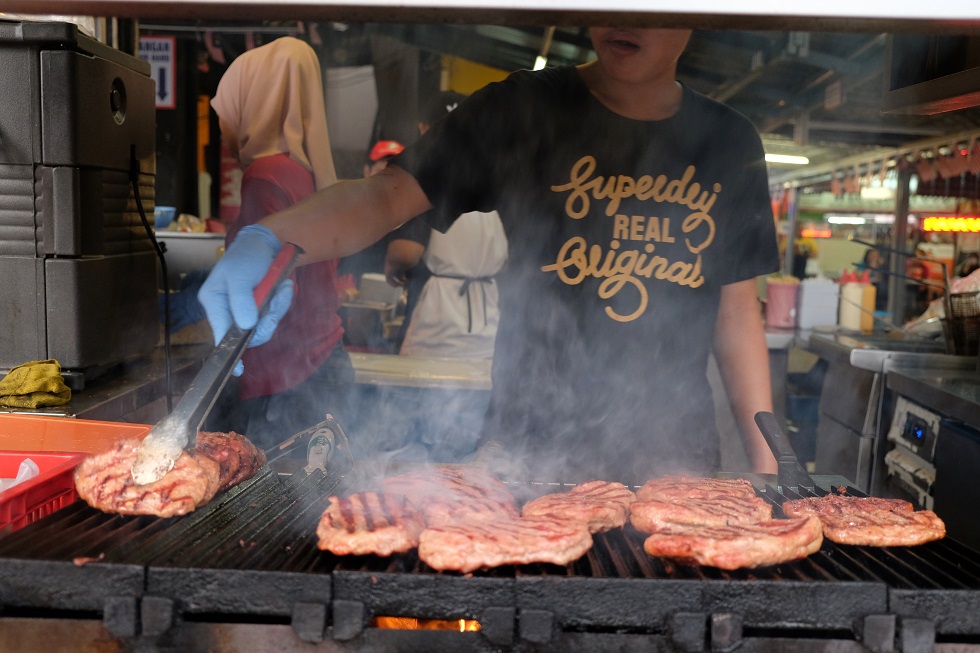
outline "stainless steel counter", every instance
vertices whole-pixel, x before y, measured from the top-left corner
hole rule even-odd
[[[140,423],[155,423],[167,415],[167,402],[166,363],[163,348],[158,348],[147,357],[121,364],[97,378],[88,381],[82,390],[73,391],[71,400],[67,405],[34,410],[4,409],[0,411],[10,413],[65,417],[105,421]],[[200,368],[203,360],[211,350],[211,345],[173,345],[171,352],[173,399],[174,404]]]
[[[854,480],[861,489],[877,494],[883,491],[884,476],[881,472],[886,447],[881,444],[888,429],[884,389],[907,388],[902,394],[914,400],[917,395],[932,398],[946,406],[955,405],[959,414],[969,414],[971,410],[961,397],[943,388],[966,387],[962,380],[976,376],[976,358],[946,355],[941,341],[899,337],[887,334],[864,335],[831,331],[815,331],[801,336],[801,346],[827,361],[828,366],[821,395],[817,432],[816,473],[838,473]],[[972,409],[980,418],[980,406]]]
[[[885,372],[895,369],[934,369],[961,370],[975,367],[975,360],[965,357],[945,354],[942,341],[893,337],[885,334],[864,335],[833,331],[811,331],[798,334],[798,341],[801,346],[831,363],[847,363],[859,369],[877,373]]]
[[[943,416],[961,421],[973,427],[980,427],[980,377],[974,364],[974,369],[964,370],[913,369],[892,372],[887,377],[887,388]]]

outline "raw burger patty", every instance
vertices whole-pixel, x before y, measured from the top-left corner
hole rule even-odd
[[[772,519],[772,507],[768,502],[755,495],[750,497],[738,496],[718,496],[708,499],[690,499],[638,501],[631,506],[630,521],[635,528],[644,532],[652,533],[665,526],[674,524],[727,525],[764,522]]]
[[[727,570],[765,566],[804,558],[820,548],[822,541],[822,527],[817,517],[772,520],[758,523],[720,526],[672,524],[659,529],[644,541],[644,549],[651,555],[711,566]]]
[[[578,485],[567,492],[544,495],[525,504],[522,510],[523,517],[541,516],[583,523],[594,533],[624,526],[629,514],[630,506],[635,500],[635,494],[624,485],[620,483],[595,480]]]
[[[502,519],[492,523],[475,521],[466,523],[425,528],[421,535],[418,548],[419,558],[433,569],[468,572],[487,567],[536,563],[566,564],[584,555],[592,545],[592,538],[587,528],[579,523],[567,522],[545,517]]]
[[[181,453],[171,471],[158,481],[140,487],[133,482],[131,469],[142,441],[133,438],[119,440],[107,451],[89,456],[76,468],[74,478],[78,495],[91,506],[105,512],[129,515],[152,515],[167,517],[186,514],[210,500],[218,490],[220,482],[220,464],[199,453]]]
[[[365,555],[369,554],[388,556],[396,552],[404,552],[416,547],[419,542],[419,536],[424,526],[421,518],[403,497],[372,492],[362,492],[345,497],[330,496],[330,506],[324,511],[317,528],[318,548],[340,555]]]
[[[636,494],[637,501],[641,502],[654,500],[671,501],[682,499],[711,499],[719,497],[737,497],[756,498],[757,494],[751,483],[744,479],[717,479],[678,475],[674,475],[648,480]]]
[[[824,535],[831,541],[841,544],[872,546],[911,546],[943,538],[946,532],[944,522],[931,510],[915,511],[912,504],[905,500],[847,496],[829,494],[825,496],[786,501],[782,505],[783,512],[791,517],[816,516],[822,522]]]

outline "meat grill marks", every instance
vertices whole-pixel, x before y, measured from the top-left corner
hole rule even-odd
[[[199,432],[197,440],[197,452],[206,456],[219,463],[221,480],[218,492],[223,491],[253,476],[266,462],[265,453],[256,447],[253,443],[243,436],[234,432]]]
[[[515,499],[506,486],[495,477],[481,468],[461,465],[442,465],[383,479],[382,488],[383,493],[403,496],[421,512],[427,527],[475,520],[488,521],[518,517],[518,512]]]
[[[372,555],[389,556],[396,552],[406,552],[418,546],[420,534],[424,527],[421,516],[417,514],[404,497],[367,491],[344,497],[330,496],[330,504],[321,517],[317,528],[318,548],[339,555]]]
[[[654,500],[633,503],[630,520],[634,527],[641,531],[651,533],[671,524],[727,525],[762,522],[772,519],[772,506],[762,498],[755,496],[750,498],[726,496],[721,496],[710,499]]]
[[[772,519],[772,508],[769,503],[757,495],[752,484],[743,479],[716,479],[681,476],[670,476],[649,480],[637,493],[637,501],[631,508],[631,523],[639,530],[650,533],[671,524],[723,525],[766,521]]]
[[[787,501],[782,504],[782,511],[789,517],[817,517],[822,523],[824,536],[835,543],[868,546],[913,546],[943,538],[946,532],[944,522],[931,510],[915,511],[912,504],[904,500],[867,497],[844,496],[837,494],[829,494],[822,497],[813,497]]]
[[[711,566],[727,570],[773,565],[803,558],[819,550],[822,543],[822,526],[816,516],[796,519],[772,520],[756,523],[742,523],[735,525],[670,524],[660,528],[644,542],[644,550],[651,555]]]
[[[171,471],[154,483],[138,487],[132,479],[131,468],[141,444],[140,439],[125,439],[117,442],[107,451],[87,457],[75,470],[75,485],[79,496],[91,506],[104,512],[128,515],[152,515],[163,517],[183,515],[208,502],[217,494],[253,476],[266,462],[265,454],[244,437],[236,433],[203,432],[199,434],[198,445],[194,453],[182,452]]]
[[[652,534],[644,543],[644,550],[653,555],[730,570],[772,565],[804,557],[818,550],[822,542],[822,530],[819,523],[807,518],[773,520],[771,505],[756,494],[753,485],[744,479],[715,479],[680,476],[671,476],[648,481],[637,494],[639,500],[631,506],[631,523],[638,530]]]
[[[140,439],[121,439],[107,451],[87,457],[75,470],[74,480],[79,497],[93,507],[108,513],[128,515],[152,515],[167,517],[186,514],[213,498],[220,486],[220,465],[204,455],[182,452],[171,471],[155,483],[139,486],[133,481],[131,470],[141,443]]]
[[[655,500],[671,501],[691,499],[710,499],[730,497],[738,497],[751,499],[758,498],[754,488],[750,482],[742,478],[726,479],[720,479],[697,477],[681,475],[672,475],[649,480],[636,492],[636,500],[640,502]]]
[[[417,544],[420,560],[436,570],[467,572],[482,568],[511,564],[549,563],[565,564],[582,556],[593,544],[586,520],[562,520],[551,517],[520,518],[513,495],[499,480],[480,468],[449,464],[384,479],[381,494],[366,492],[343,499],[331,498],[332,504],[322,516],[317,533],[321,539],[320,546],[339,554],[351,553],[389,555],[392,550],[404,551]],[[403,500],[400,518],[381,520],[381,528],[368,524],[367,519],[378,520],[380,496]],[[603,494],[602,488],[592,486],[593,493]],[[397,527],[388,528],[390,521],[398,522]]]
[[[635,494],[621,483],[594,480],[575,486],[569,492],[548,494],[528,502],[522,507],[522,516],[527,517],[550,517],[561,520],[573,521],[585,524],[590,532],[594,533],[621,527],[626,523],[630,510],[630,506],[635,500]]]
[[[592,547],[592,536],[582,523],[567,522],[547,517],[505,518],[491,523],[478,521],[425,528],[420,535],[418,552],[420,560],[436,570],[469,572],[486,567],[540,563],[564,565],[581,557]]]

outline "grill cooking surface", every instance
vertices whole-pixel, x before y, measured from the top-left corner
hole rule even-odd
[[[317,472],[295,481],[264,468],[257,476],[216,498],[210,505],[186,516],[170,519],[108,515],[78,502],[34,525],[0,539],[0,557],[71,561],[79,557],[99,558],[101,562],[158,566],[315,573],[329,573],[335,570],[438,573],[424,566],[413,552],[386,558],[371,556],[334,556],[316,549],[315,527],[332,494],[344,492],[339,482]],[[731,571],[675,563],[645,554],[642,545],[647,535],[628,527],[594,535],[595,546],[580,559],[563,567],[547,564],[497,568],[476,573],[488,577],[547,576],[596,578],[797,580],[802,581],[882,581],[894,588],[980,589],[980,555],[948,538],[921,546],[881,548],[842,546],[826,541],[819,552],[801,561],[769,567]],[[781,495],[770,485],[762,495],[776,506],[775,516],[783,517],[778,507],[784,499],[815,495],[788,491]]]
[[[254,478],[217,497],[212,503],[186,516],[169,519],[107,515],[78,503],[0,539],[0,573],[9,580],[0,583],[0,605],[99,612],[113,601],[130,594],[168,599],[182,614],[249,615],[285,619],[296,614],[296,604],[333,605],[334,629],[342,612],[337,605],[359,605],[354,632],[378,615],[399,615],[430,619],[479,619],[492,627],[493,615],[524,614],[546,614],[560,629],[635,632],[662,632],[676,613],[739,613],[746,627],[850,630],[867,615],[895,615],[935,620],[937,633],[980,638],[980,555],[950,539],[913,547],[872,548],[837,545],[826,540],[818,552],[801,561],[763,568],[732,571],[680,564],[650,556],[643,551],[645,535],[629,527],[595,535],[593,549],[568,566],[536,565],[491,569],[468,575],[435,572],[420,562],[415,552],[383,558],[374,556],[337,557],[316,548],[316,524],[331,494],[345,494],[359,484],[353,475],[322,474],[280,476],[266,467]],[[769,486],[761,494],[777,507],[786,499],[807,496]],[[525,484],[510,484],[516,496],[527,497],[545,492]]]

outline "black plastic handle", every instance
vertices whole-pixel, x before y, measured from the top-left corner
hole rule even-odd
[[[776,459],[779,485],[787,487],[804,487],[814,489],[815,483],[800,463],[796,454],[787,438],[783,433],[778,421],[772,413],[762,411],[755,414],[755,421]]]

